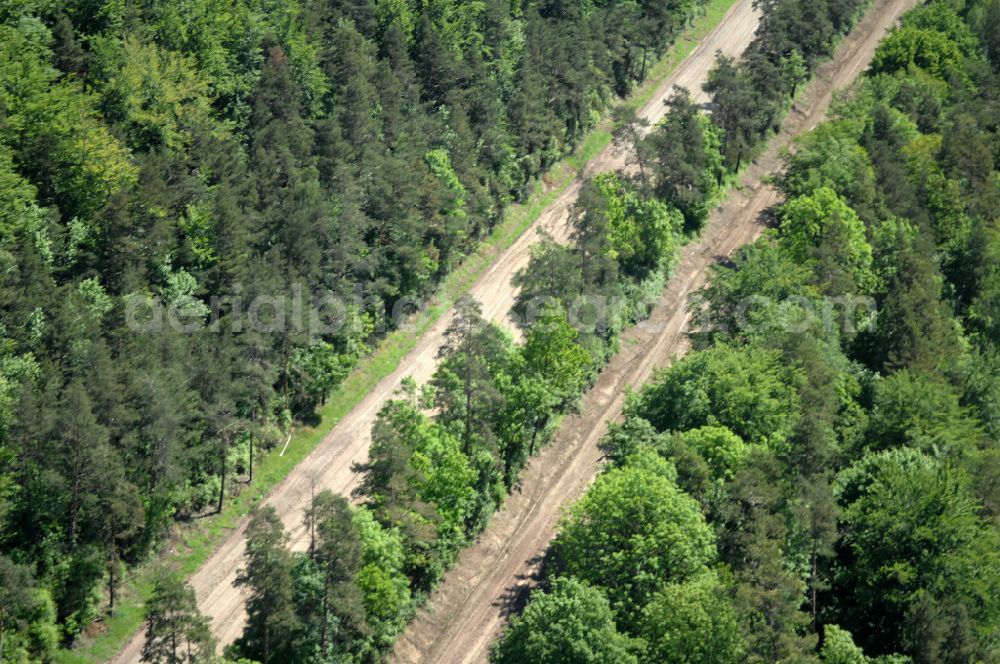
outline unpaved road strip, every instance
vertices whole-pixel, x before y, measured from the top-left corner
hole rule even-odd
[[[780,167],[780,157],[793,138],[821,123],[835,91],[847,87],[869,62],[881,37],[916,0],[877,0],[853,33],[840,44],[833,59],[822,66],[762,156],[744,172],[739,190],[734,190],[711,216],[699,240],[685,247],[675,273],[649,320],[624,333],[621,351],[615,356],[583,399],[580,414],[567,418],[551,443],[524,469],[521,484],[476,543],[461,554],[455,567],[447,573],[443,582],[398,641],[391,660],[400,663],[434,662],[457,664],[486,661],[489,648],[510,612],[518,610],[531,588],[537,584],[540,567],[564,507],[581,496],[596,475],[602,457],[597,445],[606,430],[606,422],[619,418],[627,389],[642,386],[654,371],[688,349],[689,297],[704,285],[709,267],[759,236],[763,229],[762,215],[779,200],[777,192],[764,181]]]
[[[293,547],[302,550],[308,544],[302,523],[303,511],[314,493],[327,489],[346,495],[356,486],[358,479],[351,469],[353,464],[366,461],[372,425],[380,408],[396,391],[404,377],[411,376],[421,384],[430,379],[436,366],[435,356],[451,318],[449,311],[417,343],[415,347],[386,378],[337,424],[311,454],[296,467],[269,495],[263,503],[275,507],[290,534]],[[198,597],[200,610],[212,618],[212,632],[222,647],[242,634],[245,618],[243,592],[233,586],[237,570],[243,563],[245,519],[190,579]],[[579,190],[579,182],[574,182],[549,206],[536,223],[505,251],[469,292],[483,304],[483,315],[492,320],[504,321],[516,295],[510,279],[529,261],[529,249],[539,238],[542,229],[558,239],[567,237],[566,218]],[[699,93],[717,50],[729,55],[739,55],[750,41],[757,26],[757,15],[750,0],[739,0],[718,25],[663,83],[652,98],[639,112],[653,124],[665,114],[663,102],[674,85],[681,85]],[[585,171],[594,174],[623,166],[623,155],[610,147],[586,164]],[[135,664],[139,662],[145,633],[140,629],[112,661],[117,664]]]

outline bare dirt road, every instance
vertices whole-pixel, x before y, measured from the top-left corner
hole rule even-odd
[[[822,66],[762,156],[746,170],[739,186],[712,215],[699,240],[685,247],[676,271],[649,320],[625,332],[621,348],[583,400],[580,413],[567,419],[551,443],[524,469],[521,484],[477,542],[460,555],[458,562],[398,641],[391,661],[400,663],[435,662],[457,664],[486,661],[490,646],[510,613],[521,607],[530,589],[536,585],[541,565],[564,507],[579,497],[591,483],[602,459],[597,444],[606,431],[606,422],[619,418],[627,389],[646,383],[653,371],[687,350],[690,295],[703,286],[710,267],[762,233],[764,214],[778,201],[778,193],[766,183],[766,176],[780,168],[781,155],[794,138],[823,120],[835,90],[846,88],[867,65],[881,37],[916,0],[877,0],[853,34],[841,43],[833,59]]]
[[[397,390],[403,377],[412,376],[419,384],[430,380],[436,365],[435,356],[451,318],[449,311],[418,341],[416,347],[402,360],[394,372],[388,376],[327,434],[322,443],[274,489],[264,503],[275,507],[290,534],[293,547],[304,550],[307,542],[302,522],[303,510],[314,493],[327,489],[347,496],[358,482],[351,465],[366,461],[372,424],[380,408]],[[212,618],[212,630],[220,645],[229,644],[242,633],[245,618],[243,593],[232,584],[243,561],[245,520],[190,579],[198,598],[201,611]],[[530,247],[539,239],[538,232],[544,230],[558,239],[567,236],[566,218],[580,188],[578,180],[567,187],[532,227],[504,252],[471,289],[471,294],[482,303],[484,316],[492,320],[504,321],[516,294],[511,281],[514,274],[528,263]],[[663,102],[674,85],[686,86],[702,102],[705,98],[700,89],[717,51],[738,56],[750,41],[757,26],[757,15],[750,0],[739,0],[718,25],[662,84],[639,113],[653,124],[665,113]],[[586,164],[585,173],[605,172],[625,165],[622,153],[610,147]],[[137,664],[145,635],[139,630],[112,661],[117,664]]]

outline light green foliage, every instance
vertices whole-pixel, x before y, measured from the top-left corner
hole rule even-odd
[[[328,395],[344,380],[366,349],[363,345],[342,349],[328,342],[319,340],[305,347],[298,347],[293,350],[291,356],[291,370],[294,376],[297,406],[304,409],[312,408],[317,404],[324,402]]]
[[[462,454],[460,441],[439,426],[428,422],[427,428],[420,431],[414,444],[415,452],[412,462],[414,468],[424,476],[424,482],[419,487],[423,499],[436,505],[438,511],[444,518],[440,532],[442,537],[456,546],[463,540],[464,522],[471,515],[476,496],[474,486],[477,475],[469,459]]]
[[[917,230],[909,221],[892,216],[871,228],[871,241],[874,259],[873,266],[879,291],[884,291],[898,271],[898,258],[901,253],[911,247],[918,234]]]
[[[936,31],[944,35],[960,49],[964,56],[973,57],[977,55],[980,49],[980,45],[971,30],[958,13],[958,7],[944,0],[935,0],[924,5],[917,7],[906,13],[901,21],[901,26]]]
[[[79,293],[91,315],[98,321],[114,307],[111,297],[106,292],[100,283],[96,278],[92,277],[80,282],[78,286]]]
[[[261,34],[265,37],[268,32],[275,34],[283,45],[289,60],[294,80],[303,91],[305,99],[305,106],[314,113],[319,111],[324,95],[329,91],[331,84],[328,77],[321,68],[321,45],[308,35],[302,20],[303,4],[294,0],[254,0],[249,3],[263,22]]]
[[[996,660],[1000,619],[998,449],[989,432],[995,430],[995,242],[998,201],[994,134],[995,101],[984,101],[997,82],[980,57],[993,16],[996,2],[973,0],[966,4],[930,3],[911,13],[883,45],[867,78],[835,106],[834,118],[801,141],[780,184],[789,198],[779,212],[782,227],[715,269],[698,301],[709,311],[695,336],[695,352],[675,362],[627,404],[625,423],[612,425],[602,445],[612,466],[565,519],[555,545],[555,567],[605,589],[621,628],[645,640],[647,662],[702,661],[968,664]],[[723,60],[712,77],[713,119],[725,133],[727,159],[736,165],[779,117],[769,90],[795,86],[791,52],[818,58],[859,8],[848,3],[809,4],[768,2],[755,44],[741,62]],[[623,508],[629,488],[611,481],[631,471],[630,484],[649,496],[660,490],[644,484],[648,477],[672,478],[697,500],[715,531],[727,592],[705,593],[698,576],[668,582],[646,596],[640,621],[623,589],[635,590],[642,572],[621,573],[623,564],[647,542],[611,543],[615,520],[632,524],[629,536],[645,535],[644,520]],[[872,294],[880,312],[855,317],[856,329],[790,328],[782,318],[789,305],[819,307],[828,295]],[[605,187],[606,206],[594,197],[610,228],[623,217],[614,187]],[[716,631],[713,610],[727,602],[731,627]],[[674,175],[690,175],[666,144]],[[652,169],[651,152],[636,155],[640,172]],[[704,648],[729,643],[737,647],[727,656]]]
[[[118,586],[158,548],[175,518],[188,519],[237,500],[241,514],[291,463],[269,456],[298,421],[315,424],[329,394],[384,333],[376,309],[403,296],[430,297],[443,277],[501,222],[505,205],[529,192],[548,166],[572,150],[601,118],[615,91],[626,92],[697,10],[693,2],[667,10],[653,3],[537,7],[496,1],[118,0],[0,2],[0,293],[4,314],[0,355],[0,539],[5,556],[31,564],[66,645],[107,610],[107,634],[86,641],[79,656],[106,660],[116,640],[136,626],[141,597]],[[432,404],[411,398],[379,422],[361,494],[382,534],[371,534],[337,508],[337,538],[319,533],[323,551],[292,558],[294,620],[263,620],[271,602],[254,600],[254,639],[244,640],[242,655],[274,661],[375,660],[388,648],[411,609],[411,596],[427,594],[462,544],[482,529],[526,459],[546,438],[612,349],[625,315],[616,309],[606,330],[576,331],[564,317],[527,334],[523,354],[494,327],[443,360]],[[552,272],[561,294],[651,292],[673,254],[679,214],[622,186],[618,261],[605,261],[586,283]],[[275,335],[254,330],[239,315],[258,294],[294,300],[300,287],[304,322],[347,301],[347,327],[317,333],[288,320]],[[255,564],[256,589],[284,604],[289,590],[277,530],[255,533],[282,565]],[[139,297],[160,301],[170,317],[160,333],[137,334],[123,315]],[[285,651],[261,655],[271,624]],[[27,618],[5,641],[34,640]],[[213,536],[183,555],[188,562],[204,556]],[[371,554],[368,539],[394,541]],[[579,252],[566,250],[567,263],[581,264]],[[607,258],[605,226],[596,244]],[[218,531],[210,518],[195,529]]]
[[[907,26],[896,30],[880,44],[872,60],[871,67],[874,72],[894,73],[898,71],[904,71],[911,65],[923,68],[932,74],[944,78],[951,74],[961,71],[962,55],[960,47],[943,33],[933,30]]]
[[[724,157],[721,152],[721,143],[722,139],[720,130],[712,123],[710,118],[704,114],[698,114],[698,121],[701,127],[704,155],[704,162],[703,181],[705,189],[705,201],[713,201],[720,192],[720,181],[725,175]]]
[[[789,94],[794,97],[800,84],[807,81],[810,73],[805,60],[799,50],[796,49],[786,56],[781,59],[781,66],[782,72],[790,88]]]
[[[724,426],[704,426],[699,428],[686,431],[682,434],[684,443],[690,448],[698,453],[708,463],[713,479],[718,482],[724,482],[732,479],[735,472],[743,465],[750,455],[751,449],[741,438]]]
[[[539,664],[635,664],[639,661],[633,653],[637,648],[631,640],[616,630],[614,616],[607,600],[598,589],[578,580],[570,578],[555,578],[549,592],[535,591],[528,606],[522,614],[514,617],[491,653],[490,661],[494,664],[522,664],[528,662]]]
[[[820,657],[824,664],[911,664],[912,660],[908,656],[895,654],[875,657],[869,657],[865,655],[862,649],[855,644],[851,633],[834,624],[828,624],[823,627],[824,638],[822,647],[820,649]]]
[[[128,138],[127,143],[133,150],[148,150],[164,149],[178,151],[187,148],[191,142],[190,127],[207,123],[209,112],[209,85],[198,73],[192,59],[142,42],[133,34],[122,40],[102,39],[95,44],[97,67],[103,83],[101,91],[105,112],[119,118],[124,124]]]
[[[855,213],[833,189],[821,187],[808,194],[787,201],[782,207],[781,216],[780,241],[793,260],[804,262],[815,256],[817,248],[825,237],[831,236],[841,240],[840,255],[846,269],[850,270],[856,285],[863,293],[872,287],[872,249],[867,240],[864,225]]]
[[[20,662],[45,661],[53,654],[58,643],[58,629],[55,625],[55,612],[51,598],[45,590],[36,587],[30,571],[26,566],[17,564],[6,556],[0,555],[0,657],[6,662]]]
[[[858,136],[849,123],[842,120],[830,120],[797,139],[795,151],[786,158],[786,166],[780,181],[784,193],[790,198],[807,195],[821,187],[827,187],[843,195],[850,205],[870,207],[875,197],[875,173],[867,153],[857,142]]]
[[[775,450],[783,449],[798,416],[798,398],[794,387],[798,379],[796,371],[785,364],[778,353],[756,347],[738,348],[721,345],[709,350],[692,353],[658,375],[629,407],[630,414],[648,419],[659,431],[681,431],[707,426],[725,426],[749,445],[763,445]]]
[[[972,228],[972,223],[962,203],[961,183],[948,177],[937,158],[941,151],[943,137],[938,134],[921,134],[913,139],[904,149],[913,182],[922,192],[927,211],[931,218],[936,242],[947,251],[963,251],[969,241]]]
[[[437,530],[442,548],[452,551],[465,540],[465,522],[474,512],[477,495],[475,485],[477,473],[470,459],[463,454],[460,440],[445,429],[422,414],[411,401],[394,401],[385,406],[373,431],[373,442],[370,455],[373,459],[390,458],[400,454],[400,462],[406,464],[406,469],[392,469],[400,477],[385,477],[385,491],[395,491],[394,484],[405,480],[409,485],[408,490],[415,492],[423,502],[434,505],[434,510],[441,518]],[[393,498],[380,492],[367,494],[381,502]]]
[[[165,283],[160,292],[164,305],[174,312],[181,323],[199,326],[206,319],[210,312],[209,306],[197,297],[198,293],[198,283],[194,276],[182,268],[177,270],[172,269],[168,261],[161,269]]]
[[[483,35],[480,27],[487,4],[481,0],[470,2],[457,2],[453,0],[429,0],[426,5],[426,14],[439,30],[445,47],[451,49],[457,55],[472,51],[476,52],[483,48]]]
[[[190,244],[192,250],[201,266],[207,266],[218,262],[218,257],[213,247],[212,221],[211,217],[212,211],[208,204],[202,203],[194,203],[187,206],[186,210],[178,219],[178,227],[184,234]]]
[[[768,234],[758,241],[737,251],[730,264],[712,266],[712,277],[707,287],[694,296],[702,308],[704,330],[698,334],[704,337],[739,340],[763,336],[780,329],[784,321],[781,308],[788,302],[794,302],[800,298],[815,300],[820,294],[810,283],[813,276],[809,266],[794,260],[784,251],[774,235]]]
[[[640,277],[671,263],[676,249],[674,237],[683,229],[683,218],[678,211],[655,199],[644,199],[614,172],[596,176],[595,183],[607,201],[607,228],[611,257],[619,263],[626,274]]]
[[[465,218],[466,191],[455,172],[450,161],[447,151],[439,148],[428,152],[425,156],[427,163],[436,179],[450,195],[451,199],[442,211],[445,216],[455,217],[460,219]]]
[[[48,64],[47,31],[39,24],[34,31],[20,30],[0,24],[0,79],[7,83],[0,91],[0,108],[7,118],[0,135],[14,149],[17,160],[43,183],[45,195],[59,204],[65,214],[86,216],[97,210],[111,195],[137,181],[137,171],[126,151],[99,120],[96,101],[76,80],[59,80],[59,73]]]
[[[651,664],[733,664],[744,661],[737,618],[725,590],[714,573],[707,572],[686,582],[669,584],[655,594],[643,610],[638,634],[646,641],[646,648],[641,661]]]
[[[396,633],[403,625],[406,618],[410,615],[411,597],[409,582],[404,572],[406,558],[402,540],[397,529],[383,529],[368,509],[362,507],[355,511],[353,520],[358,529],[362,545],[363,566],[358,574],[358,584],[365,596],[366,614],[369,622],[376,630],[376,639],[382,646],[391,644]]]
[[[527,328],[524,343],[519,349],[509,370],[510,375],[503,377],[501,391],[505,394],[504,406],[497,423],[501,446],[500,455],[504,465],[504,477],[508,487],[512,484],[518,470],[528,457],[535,453],[555,415],[570,405],[577,397],[586,384],[592,365],[590,354],[578,342],[579,332],[570,325],[562,309],[556,301],[544,310],[538,320]]]
[[[529,328],[520,352],[524,372],[546,382],[549,390],[555,395],[557,404],[564,404],[578,394],[586,381],[589,358],[586,352],[577,342],[579,333],[569,322],[564,311],[556,306],[546,310],[545,314]]]
[[[823,644],[820,650],[820,657],[825,664],[867,664],[870,660],[865,655],[862,649],[855,645],[850,633],[836,625],[831,624],[824,626],[824,633]]]
[[[418,16],[412,11],[409,0],[380,0],[376,5],[379,25],[384,30],[394,23],[399,28],[408,40],[412,39]]]
[[[637,624],[642,608],[656,592],[671,582],[681,582],[694,576],[715,557],[714,538],[695,501],[678,489],[671,479],[654,470],[640,458],[640,463],[613,469],[602,475],[560,524],[553,547],[560,572],[603,588],[619,618],[619,625],[633,627]]]

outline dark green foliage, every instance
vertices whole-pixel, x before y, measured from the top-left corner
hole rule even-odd
[[[721,160],[718,151],[718,140],[712,125],[708,124],[686,90],[676,89],[667,101],[668,111],[665,120],[660,123],[640,151],[648,154],[655,196],[680,210],[685,219],[685,228],[690,231],[699,229],[708,216],[708,204],[723,176]]]
[[[242,653],[263,664],[291,660],[294,655],[294,634],[297,627],[292,595],[292,556],[285,548],[287,538],[277,513],[272,507],[265,507],[254,513],[247,527],[246,562],[235,583],[250,589],[246,604],[247,622],[242,638],[234,646]]]
[[[199,613],[193,589],[174,572],[162,570],[156,578],[152,595],[146,604],[145,617],[146,636],[142,652],[142,661],[151,664],[194,664],[198,662],[209,662],[214,656],[214,644],[207,619]]]
[[[713,104],[712,121],[722,132],[722,153],[729,168],[737,172],[748,155],[778,127],[782,109],[818,61],[829,54],[836,39],[851,28],[864,4],[856,0],[837,0],[803,3],[792,0],[769,0],[760,3],[762,17],[754,41],[739,61],[720,55],[703,89],[711,95]]]
[[[573,150],[617,97],[628,92],[698,10],[698,2],[604,2],[581,8],[572,3],[310,1],[0,2],[0,473],[3,495],[0,552],[28,565],[69,643],[106,609],[113,613],[122,574],[151,555],[177,519],[218,511],[295,421],[315,423],[318,409],[370,347],[396,322],[385,314],[401,299],[423,302],[550,165]],[[441,434],[454,435],[461,449],[419,447],[433,462],[475,473],[474,500],[449,498],[440,477],[421,490],[427,498],[385,507],[409,544],[407,570],[424,590],[464,538],[482,528],[529,453],[545,440],[553,413],[569,406],[599,355],[592,335],[577,343],[564,327],[550,340],[536,339],[535,355],[549,353],[557,375],[510,380],[519,357],[493,329],[452,349],[436,382]],[[659,207],[640,208],[651,221],[624,269],[643,275],[664,260],[672,223]],[[401,618],[382,616],[371,640],[381,649]],[[388,579],[372,572],[362,577],[373,607]],[[258,635],[248,635],[245,652],[274,661],[287,654],[266,655]],[[31,649],[21,628],[8,634],[11,648]],[[488,347],[507,356],[503,365],[477,359]],[[399,516],[425,510],[445,512],[445,520]],[[446,554],[416,550],[438,537]],[[581,346],[589,348],[587,368],[580,366]],[[255,312],[264,329],[248,322]]]
[[[529,328],[551,314],[552,309],[565,311],[569,320],[579,332],[579,342],[590,354],[592,367],[601,366],[616,345],[618,336],[625,324],[642,319],[663,278],[672,270],[684,220],[679,211],[641,192],[641,187],[619,174],[607,173],[584,182],[571,214],[571,243],[565,247],[546,237],[534,247],[529,265],[514,276],[514,285],[519,288],[512,312],[520,326]]]
[[[906,368],[937,372],[953,377],[959,369],[955,364],[961,355],[961,341],[959,329],[947,303],[942,300],[942,280],[926,250],[917,246],[904,246],[894,258],[894,272],[880,308],[877,330],[870,336],[873,348],[872,361],[890,370]]]
[[[999,657],[1000,511],[996,329],[997,78],[987,61],[996,2],[980,1],[959,7],[935,1],[910,12],[880,48],[873,69],[834,109],[832,119],[801,139],[778,182],[788,199],[776,211],[781,226],[715,268],[697,300],[696,350],[663,371],[627,403],[625,422],[611,424],[602,445],[610,464],[563,524],[554,546],[557,570],[605,589],[620,628],[645,642],[640,662],[986,663]],[[849,3],[768,2],[755,45],[739,63],[722,59],[712,78],[713,121],[724,130],[723,153],[734,168],[769,131],[801,65],[812,65],[855,18],[858,7]],[[697,504],[715,534],[719,566],[679,580],[672,575],[688,568],[676,561],[661,571],[655,552],[647,569],[626,567],[655,540],[635,492],[667,505],[667,487]],[[652,151],[638,150],[639,185],[653,191]],[[645,584],[648,568],[658,569],[651,594]],[[668,122],[682,132],[683,107]],[[670,177],[695,174],[678,166]],[[499,647],[513,647],[513,631]],[[679,145],[664,152],[676,161]]]
[[[270,4],[167,1],[141,3],[6,3],[0,9],[0,492],[0,646],[8,659],[44,661],[114,603],[125,567],[147,558],[173,521],[222,507],[237,475],[253,478],[246,452],[265,452],[294,418],[307,420],[389,322],[379,309],[402,296],[424,298],[551,164],[577,144],[614,97],[627,91],[698,7],[690,2],[401,3],[284,1]],[[996,659],[998,476],[995,341],[1000,338],[996,222],[1000,215],[996,117],[1000,6],[995,0],[934,2],[910,14],[879,50],[868,78],[788,160],[780,229],[716,270],[702,299],[716,327],[699,331],[697,352],[658,377],[604,442],[613,466],[565,525],[558,552],[568,574],[497,651],[532,660],[669,661],[681,650],[694,661],[811,661],[822,633],[821,658],[849,662],[899,650],[920,662],[978,662]],[[583,187],[569,247],[545,241],[518,282],[526,343],[518,347],[464,302],[428,394],[410,390],[382,410],[355,508],[328,493],[317,496],[307,515],[310,552],[292,554],[273,512],[256,514],[240,583],[249,589],[249,622],[236,652],[263,661],[376,661],[461,547],[480,532],[526,463],[615,347],[623,325],[639,318],[672,264],[681,231],[700,227],[724,170],[737,171],[776,126],[791,96],[859,14],[855,0],[767,1],[755,43],[740,60],[721,60],[710,78],[711,126],[682,93],[673,98],[666,122],[636,151],[639,178],[604,175]],[[190,589],[164,576],[149,603],[147,661],[203,660],[213,651]],[[331,315],[320,295],[358,296],[335,332],[282,324],[268,334],[241,325],[230,296],[295,296],[301,291],[303,317]],[[859,313],[847,325],[788,327],[794,316],[832,296],[873,295],[880,317]],[[174,309],[190,331],[137,332],[128,325],[133,303],[149,296]],[[746,297],[771,299],[746,310]]]
[[[712,120],[721,131],[723,137],[721,150],[726,160],[726,165],[733,171],[739,170],[747,153],[756,143],[759,137],[768,129],[770,121],[757,98],[762,92],[754,88],[752,81],[741,72],[737,64],[733,59],[720,57],[703,88],[711,95],[716,108],[712,115]]]

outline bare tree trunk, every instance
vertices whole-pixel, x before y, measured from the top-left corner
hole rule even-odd
[[[113,615],[115,607],[116,594],[117,588],[116,579],[116,575],[118,563],[114,542],[111,543],[112,549],[109,565],[108,591],[109,595],[109,615]],[[0,657],[1,662],[3,657]]]
[[[813,624],[813,630],[818,632],[818,594],[817,590],[818,578],[818,554],[814,545],[811,554],[811,566],[812,570],[811,589],[811,605]]]
[[[472,378],[471,374],[472,370],[472,365],[471,348],[467,346],[465,351],[466,356],[465,397],[466,402],[464,448],[465,456],[471,456],[472,424]]]
[[[223,509],[225,492],[225,484],[227,468],[228,444],[227,438],[223,435],[220,442],[221,447],[220,464],[220,487],[218,496],[217,513],[221,513]]]
[[[252,485],[253,477],[253,468],[254,440],[254,433],[253,429],[256,423],[256,408],[254,407],[251,413],[251,425],[249,433],[249,472],[248,483]]]
[[[329,609],[329,574],[327,574],[323,595],[322,608],[323,621],[321,631],[320,649],[321,655],[324,659],[327,655],[328,625]]]

